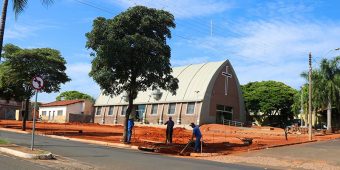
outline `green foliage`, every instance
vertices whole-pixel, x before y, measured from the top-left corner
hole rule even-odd
[[[116,95],[125,91],[132,94],[131,96],[136,96],[137,91],[145,91],[148,87],[167,89],[174,93],[178,86],[177,84],[178,80],[171,75],[172,70],[170,63],[170,47],[166,44],[166,39],[171,37],[170,28],[175,28],[174,17],[169,13],[162,10],[158,10],[141,6],[135,6],[120,14],[111,19],[107,19],[100,17],[94,20],[92,31],[86,34],[88,40],[86,46],[95,51],[94,58],[92,62],[92,67],[90,75],[100,86],[104,91],[105,94]]]
[[[31,84],[34,76],[39,76],[43,78],[44,82],[44,87],[40,90],[47,93],[58,92],[60,88],[60,84],[66,82],[70,80],[65,72],[66,68],[65,66],[66,62],[60,55],[59,51],[52,49],[48,48],[26,49],[22,49],[18,47],[11,44],[7,44],[9,45],[5,45],[4,50],[3,56],[5,61],[0,64],[0,89],[3,89],[2,94],[6,97],[11,97],[24,99],[28,99],[34,94],[34,90]]]
[[[29,0],[13,0],[13,10],[14,12],[16,17],[22,12],[23,12],[27,5],[28,1]],[[47,6],[53,3],[55,1],[53,0],[41,0],[42,4]]]
[[[320,64],[320,68],[312,70],[312,109],[315,110],[322,110],[327,108],[328,102],[330,102],[339,109],[340,99],[340,56],[338,56],[333,59],[329,60],[325,59],[322,59]],[[302,74],[301,72],[301,77],[305,78],[308,83],[308,72],[303,72]],[[309,100],[305,100],[306,103]]]
[[[89,101],[94,102],[94,97],[93,99],[90,95],[82,93],[78,91],[66,91],[62,93],[57,96],[56,99],[58,101],[60,101],[63,96],[64,100],[69,100],[82,99],[91,100]]]
[[[288,118],[293,119],[292,109],[292,105],[294,101],[294,96],[297,92],[297,91],[281,82],[271,81],[263,81],[261,82],[251,82],[241,87],[245,101],[247,109],[252,113],[254,113],[255,117],[259,120],[263,120],[268,119],[269,123],[282,123],[287,122]],[[273,121],[274,117],[279,117],[278,122]]]

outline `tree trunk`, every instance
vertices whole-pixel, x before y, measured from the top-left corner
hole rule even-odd
[[[331,122],[332,124],[331,120],[332,121],[331,119],[332,115],[332,108],[331,101],[329,98],[328,102],[327,111],[327,132],[332,132],[332,127]]]
[[[25,109],[24,114],[22,120],[22,130],[25,131],[26,131],[26,122],[28,118],[29,112],[29,99],[28,97],[25,101]]]
[[[130,95],[131,93],[128,96],[129,100],[128,98],[129,102],[128,107],[126,111],[124,125],[123,141],[123,142],[127,142],[128,125],[128,121],[129,117],[133,110],[133,95]]]
[[[3,44],[4,34],[6,20],[7,10],[8,4],[8,0],[3,0],[3,4],[2,13],[0,25],[0,63],[1,61],[1,57]]]

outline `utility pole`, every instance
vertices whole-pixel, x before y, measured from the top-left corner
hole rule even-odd
[[[301,126],[304,126],[305,125],[307,120],[305,122],[302,117],[303,117],[304,112],[303,105],[303,85],[301,88],[301,104],[300,113],[301,117],[300,115],[301,121]]]
[[[308,119],[309,125],[308,129],[309,135],[309,141],[313,140],[312,139],[312,81],[311,77],[312,73],[312,65],[311,61],[312,59],[312,55],[310,51],[309,56],[309,110],[308,108],[309,114]]]

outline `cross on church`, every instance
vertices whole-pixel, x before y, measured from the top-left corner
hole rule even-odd
[[[232,76],[229,72],[228,74],[228,68],[230,67],[226,66],[226,71],[221,73],[223,74],[221,75],[225,76],[225,95],[228,95],[228,79],[233,77]]]

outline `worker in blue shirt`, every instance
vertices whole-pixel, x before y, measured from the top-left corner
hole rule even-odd
[[[189,125],[193,128],[193,132],[191,140],[193,140],[194,136],[196,138],[195,142],[195,146],[194,150],[195,152],[199,152],[201,147],[200,146],[200,141],[202,137],[202,135],[198,125],[197,126],[193,123],[192,123]]]
[[[174,121],[173,121],[171,116],[169,116],[169,120],[164,124],[167,125],[166,132],[166,143],[168,143],[172,144],[173,129],[174,125]]]
[[[131,140],[132,132],[132,130],[134,126],[134,120],[132,116],[130,114],[128,121],[128,125],[127,140],[128,145],[129,144]]]

